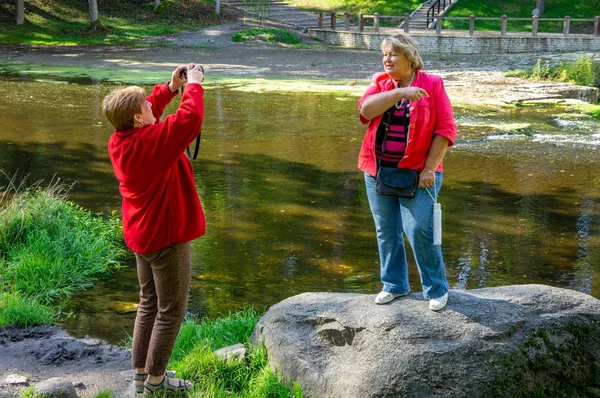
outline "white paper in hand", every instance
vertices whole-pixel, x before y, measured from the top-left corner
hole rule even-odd
[[[433,208],[433,245],[441,245],[442,235],[442,218],[441,205],[438,203],[434,203]]]

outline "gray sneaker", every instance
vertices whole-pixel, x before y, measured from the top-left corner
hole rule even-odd
[[[442,296],[438,298],[429,300],[429,308],[434,311],[438,311],[444,308],[446,305],[448,301],[448,293],[447,293]]]
[[[376,296],[375,300],[375,304],[385,304],[390,302],[396,298],[404,296],[405,296],[409,293],[397,294],[392,293],[388,292],[382,291]]]

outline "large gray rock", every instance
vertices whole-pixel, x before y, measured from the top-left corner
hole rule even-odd
[[[258,323],[252,337],[254,344],[264,340],[272,368],[278,369],[283,377],[300,383],[308,397],[328,397],[485,397],[526,396],[535,392],[543,392],[550,396],[589,396],[600,387],[600,301],[583,293],[540,285],[521,285],[463,291],[451,291],[449,305],[439,313],[430,311],[420,293],[400,298],[387,305],[375,305],[373,295],[330,293],[307,293],[289,298],[271,307]]]

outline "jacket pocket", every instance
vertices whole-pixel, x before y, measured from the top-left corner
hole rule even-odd
[[[431,117],[431,113],[432,113],[430,105],[427,103],[419,103],[416,108],[417,112],[416,123],[420,124],[425,130],[430,129]]]

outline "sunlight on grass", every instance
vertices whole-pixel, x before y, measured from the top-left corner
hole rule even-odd
[[[259,313],[252,308],[248,308],[215,320],[205,319],[188,319],[182,326],[168,368],[176,370],[178,375],[192,381],[194,385],[194,390],[212,397],[250,397],[254,398],[273,397],[300,398],[304,395],[299,385],[295,382],[289,387],[270,369],[264,345],[254,346],[249,343],[249,339],[260,317]],[[234,359],[227,361],[217,357],[212,351],[239,343],[243,344],[248,348],[245,360]]]

